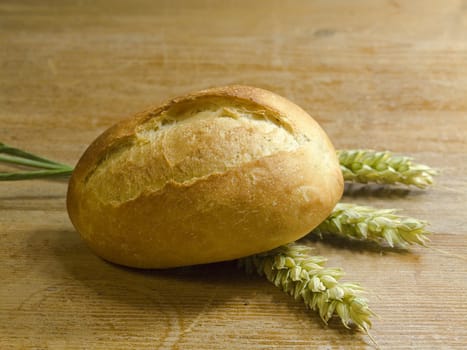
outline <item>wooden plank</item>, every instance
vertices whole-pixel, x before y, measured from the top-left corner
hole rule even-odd
[[[404,208],[402,213],[431,221],[432,248],[414,248],[406,253],[370,249],[362,245],[314,241],[316,252],[330,258],[329,266],[342,266],[347,272],[346,280],[359,282],[370,291],[371,305],[378,315],[371,333],[381,347],[390,349],[425,348],[461,349],[467,346],[467,216],[467,141],[467,7],[464,1],[290,1],[240,1],[219,3],[214,1],[121,1],[1,1],[0,5],[0,140],[73,165],[90,142],[109,125],[162,100],[199,88],[234,83],[249,84],[276,91],[301,105],[324,126],[337,148],[363,148],[388,149],[415,157],[443,171],[436,185],[427,191],[385,188],[381,186],[348,186],[343,200],[382,207]],[[321,348],[332,349],[373,348],[371,341],[365,335],[348,331],[335,320],[325,327],[317,316],[259,277],[246,275],[231,262],[173,270],[145,272],[113,266],[95,257],[81,241],[68,220],[65,207],[66,181],[30,181],[0,185],[0,349],[208,349]]]

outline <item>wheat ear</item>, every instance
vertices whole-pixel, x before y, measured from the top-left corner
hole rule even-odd
[[[238,264],[249,272],[255,271],[260,275],[265,277],[275,285],[296,299],[302,299],[309,308],[318,311],[321,318],[326,324],[335,313],[339,316],[344,326],[348,328],[353,324],[368,334],[371,324],[370,317],[374,315],[367,304],[367,300],[362,297],[363,289],[359,285],[351,283],[341,283],[337,281],[344,275],[341,269],[324,267],[326,259],[322,257],[310,255],[311,248],[305,245],[291,243],[270,251],[240,259]]]
[[[438,171],[426,165],[422,164],[414,163],[410,157],[402,156],[395,156],[392,152],[386,151],[358,150],[338,150],[337,153],[341,168],[345,181],[365,183],[371,182],[389,184],[398,184],[413,185],[420,188],[425,188],[433,183],[433,176],[437,175]]]
[[[364,240],[373,241],[379,244],[385,244],[391,247],[406,248],[412,244],[426,245],[429,241],[428,234],[430,233],[426,230],[427,222],[413,218],[397,215],[395,209],[379,209],[347,203],[338,203],[329,217],[317,227],[313,232],[323,235],[329,234],[357,240]]]

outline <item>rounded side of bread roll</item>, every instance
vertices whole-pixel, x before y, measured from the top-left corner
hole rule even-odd
[[[266,90],[243,86],[228,86],[200,91],[174,99],[119,123],[107,130],[92,143],[80,159],[70,180],[67,198],[67,208],[72,222],[82,237],[96,254],[114,263],[141,268],[164,268],[228,260],[266,251],[303,237],[327,217],[342,195],[343,179],[333,146],[322,129],[305,111],[286,99]]]

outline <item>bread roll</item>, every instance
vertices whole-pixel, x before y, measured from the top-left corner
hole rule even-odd
[[[79,161],[70,181],[67,198],[67,208],[72,222],[84,240],[96,254],[111,262],[137,268],[164,268],[229,260],[269,250],[302,237],[324,220],[342,195],[343,179],[333,146],[320,126],[303,110],[288,100],[268,91],[246,86],[228,86],[204,90],[176,98],[115,125],[98,137],[89,147]]]

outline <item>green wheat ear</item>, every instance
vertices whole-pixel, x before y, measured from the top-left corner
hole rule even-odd
[[[425,246],[429,241],[428,234],[430,233],[426,230],[427,222],[406,216],[397,215],[395,209],[379,209],[347,203],[338,203],[329,217],[317,227],[313,232],[322,235],[335,235],[355,240],[366,241],[371,241],[392,247],[405,248],[412,244],[417,244]]]
[[[374,182],[384,184],[398,184],[413,185],[419,188],[425,188],[434,183],[432,178],[440,172],[426,165],[412,162],[411,158],[404,156],[395,156],[392,152],[386,151],[358,150],[338,150],[337,154],[341,168],[345,181],[364,183]]]
[[[260,275],[265,277],[275,285],[296,299],[302,299],[310,309],[318,311],[322,320],[326,323],[335,315],[339,317],[345,327],[349,328],[353,325],[367,333],[371,327],[370,317],[375,315],[367,305],[367,300],[362,297],[363,289],[359,285],[351,283],[341,283],[337,281],[344,275],[341,269],[324,267],[326,259],[322,257],[310,255],[311,248],[305,245],[291,243],[264,253],[255,255],[238,260],[240,266],[250,272],[254,271]]]

